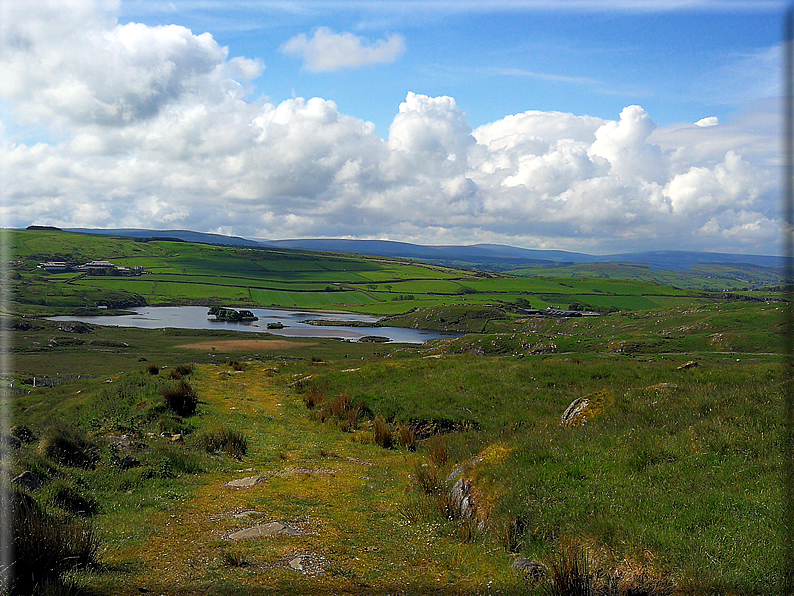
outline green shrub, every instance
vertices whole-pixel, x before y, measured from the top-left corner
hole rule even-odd
[[[170,387],[163,390],[163,396],[169,409],[178,415],[184,417],[189,417],[195,415],[198,401],[198,397],[193,388],[183,380],[175,387]]]
[[[200,446],[208,453],[215,453],[222,452],[232,457],[239,459],[246,455],[248,447],[248,438],[241,432],[226,426],[206,431],[200,434],[197,439]]]

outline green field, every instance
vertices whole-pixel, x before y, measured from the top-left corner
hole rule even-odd
[[[698,289],[683,289],[650,281],[585,277],[563,268],[526,270],[523,277],[426,265],[395,259],[280,250],[225,247],[166,241],[141,242],[130,239],[50,231],[6,232],[13,253],[14,299],[26,312],[36,312],[37,307],[94,308],[98,305],[119,308],[141,305],[222,304],[241,307],[271,306],[313,308],[344,308],[381,315],[405,312],[414,307],[460,303],[474,305],[498,304],[513,305],[523,298],[534,308],[580,306],[584,308],[614,310],[644,310],[696,304],[706,301],[736,299],[735,294],[706,293]],[[104,259],[130,268],[142,266],[147,272],[139,276],[108,276],[65,274],[49,274],[37,268],[38,263],[50,260],[63,260],[78,263]],[[749,292],[750,298],[763,299],[776,295],[772,292]],[[588,270],[593,276],[601,269]]]
[[[2,317],[14,370],[3,381],[10,392],[12,457],[3,462],[5,483],[28,470],[40,485],[13,488],[18,518],[30,525],[14,529],[23,575],[11,594],[251,594],[566,594],[561,581],[579,582],[578,594],[733,595],[778,593],[781,564],[782,332],[787,305],[770,291],[715,292],[613,278],[503,276],[379,258],[206,246],[175,242],[146,242],[41,231],[13,233],[12,309]],[[64,327],[43,317],[64,312],[93,313],[99,304],[121,307],[142,304],[209,304],[339,309],[387,316],[383,324],[466,333],[463,337],[412,345],[360,343],[224,331],[148,330],[96,326]],[[40,261],[103,259],[152,271],[137,277],[50,275],[35,267]],[[574,304],[605,308],[602,316],[558,318],[526,313],[526,309]],[[234,541],[234,532],[279,522],[293,533]],[[537,563],[535,576],[511,567],[520,557]],[[249,476],[262,479],[247,489],[224,483]],[[196,411],[182,410],[184,392],[194,395]],[[62,539],[58,555],[40,553]],[[37,560],[60,561],[60,567],[37,565]],[[576,399],[581,409],[562,419]]]

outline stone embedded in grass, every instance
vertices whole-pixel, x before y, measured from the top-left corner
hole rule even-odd
[[[12,483],[23,487],[31,491],[38,490],[43,484],[41,479],[34,473],[28,470],[13,478]]]
[[[561,417],[561,426],[577,426],[585,423],[585,414],[590,404],[589,400],[585,398],[577,398],[570,404]]]
[[[288,562],[288,566],[295,571],[305,575],[313,576],[324,575],[324,565],[327,561],[324,557],[316,555],[300,555],[293,558]]]
[[[700,366],[698,362],[694,361],[689,361],[677,367],[677,370],[686,370],[692,368],[698,367]]]
[[[234,514],[233,517],[237,519],[244,519],[250,517],[256,516],[263,515],[262,513],[254,510],[250,510],[248,511],[244,511]]]
[[[288,536],[298,536],[304,533],[301,529],[281,522],[276,521],[256,526],[235,532],[228,536],[228,540],[237,541],[255,538],[265,537]]]
[[[538,578],[545,575],[545,567],[539,563],[526,558],[518,556],[511,566],[511,568],[522,572],[533,578]]]
[[[248,477],[237,479],[225,483],[226,486],[237,488],[249,488],[254,486],[266,480],[266,478],[261,476],[252,476]]]

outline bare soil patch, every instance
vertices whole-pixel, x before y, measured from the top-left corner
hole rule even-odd
[[[176,348],[196,350],[214,350],[220,352],[230,352],[250,350],[281,350],[291,348],[312,346],[317,344],[313,342],[294,342],[277,339],[265,340],[267,339],[256,339],[254,340],[221,340],[207,341],[178,345]]]

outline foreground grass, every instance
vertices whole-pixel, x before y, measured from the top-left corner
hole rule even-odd
[[[304,365],[251,363],[238,373],[228,366],[204,367],[194,373],[192,383],[201,398],[198,415],[187,420],[194,430],[183,443],[172,443],[165,438],[149,436],[142,425],[134,436],[148,447],[134,453],[143,465],[125,471],[113,466],[105,446],[94,470],[50,464],[52,481],[65,476],[101,504],[94,520],[96,532],[102,542],[101,567],[73,576],[74,584],[93,594],[138,594],[142,589],[164,594],[355,593],[472,593],[492,582],[515,588],[523,581],[519,573],[511,570],[507,553],[499,548],[490,552],[477,544],[462,544],[432,520],[407,520],[401,506],[410,483],[409,475],[422,455],[399,450],[384,450],[373,443],[369,428],[346,434],[333,426],[308,419],[302,399],[284,386],[305,372]],[[221,422],[248,437],[247,455],[241,459],[199,452],[201,433]],[[231,532],[278,519],[302,528],[304,535],[254,539],[235,543],[226,539]],[[307,555],[324,569],[320,576],[303,575],[287,566],[297,555]],[[17,466],[33,467],[44,477],[45,462],[32,449],[18,454]],[[72,415],[90,419],[101,399],[73,403]],[[267,479],[248,490],[225,486],[226,481],[256,475]],[[113,423],[118,433],[122,418],[135,419],[142,406],[134,404]],[[112,430],[110,425],[94,429],[93,440],[99,446]],[[130,383],[150,380],[144,372],[132,374]],[[234,513],[257,511],[250,518],[236,519]]]
[[[779,322],[778,304],[735,303],[573,320],[463,315],[486,333],[415,347],[264,338],[255,344],[233,333],[96,329],[76,337],[38,319],[16,333],[15,353],[22,375],[88,373],[51,388],[36,388],[14,397],[14,423],[27,426],[35,438],[16,447],[9,474],[33,471],[44,487],[29,491],[51,518],[90,524],[100,541],[99,564],[69,574],[68,584],[88,594],[172,594],[359,593],[547,593],[554,585],[511,569],[514,554],[542,563],[549,572],[581,560],[607,574],[659,578],[657,594],[762,594],[775,592],[779,551],[780,385],[775,327]],[[293,525],[301,535],[229,541],[230,533],[274,520]],[[449,473],[467,461],[460,477],[471,483],[472,510],[464,516],[451,505]],[[197,412],[169,410],[163,396],[177,390],[198,397]],[[561,426],[561,415],[577,397],[591,404],[573,425]],[[265,479],[251,488],[232,488],[224,483],[253,475]],[[288,566],[298,556],[316,573],[303,574]],[[174,366],[193,359],[197,366]]]

